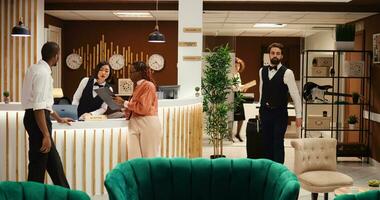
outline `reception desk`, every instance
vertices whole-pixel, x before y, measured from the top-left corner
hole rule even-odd
[[[62,160],[63,166],[68,180],[72,189],[76,189],[84,191],[91,195],[104,194],[105,190],[103,184],[106,173],[118,163],[128,159],[128,121],[124,119],[111,119],[102,121],[73,122],[71,126],[64,124],[53,122],[53,131],[52,136]],[[163,135],[161,145],[161,156],[166,157],[200,157],[202,153],[202,105],[200,97],[192,99],[159,100],[159,105],[158,114],[161,122]],[[23,125],[23,120],[24,112],[19,103],[0,104],[0,181],[8,180],[17,181],[25,181],[27,177],[28,151],[28,136]],[[46,182],[51,183],[47,175]]]

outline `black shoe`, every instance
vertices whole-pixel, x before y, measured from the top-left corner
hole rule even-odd
[[[241,142],[243,142],[243,139],[239,136],[241,135],[238,135],[234,136]]]

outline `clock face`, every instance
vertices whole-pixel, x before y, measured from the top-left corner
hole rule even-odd
[[[81,66],[83,62],[83,58],[78,54],[74,53],[71,53],[71,54],[67,56],[66,61],[67,66],[71,69],[77,70],[75,69],[77,69]]]
[[[162,55],[158,54],[154,54],[150,56],[148,62],[150,68],[156,71],[157,71],[161,70],[164,66],[164,59]]]
[[[111,68],[115,70],[119,70],[123,68],[125,65],[125,61],[124,56],[119,54],[114,54],[116,55],[111,56],[109,60],[109,62],[111,66]]]

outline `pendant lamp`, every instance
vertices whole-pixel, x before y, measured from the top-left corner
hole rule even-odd
[[[30,32],[26,26],[25,27],[22,21],[22,20],[21,16],[18,24],[19,25],[14,26],[12,29],[11,35],[14,37],[28,37],[30,36]]]
[[[163,43],[167,42],[165,40],[165,36],[161,33],[159,31],[158,21],[156,15],[155,18],[156,24],[153,32],[149,34],[148,41],[148,42],[153,43]],[[158,11],[158,0],[156,0],[156,11]]]

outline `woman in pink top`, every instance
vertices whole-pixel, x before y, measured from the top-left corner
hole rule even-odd
[[[128,142],[128,159],[140,157],[159,157],[160,145],[162,135],[160,122],[158,116],[158,101],[156,93],[156,86],[149,67],[143,62],[136,62],[132,64],[130,74],[131,72],[131,79],[135,85],[132,97],[129,101],[125,101],[120,97],[115,97],[114,101],[119,104],[123,104],[125,108],[126,116],[131,115],[128,126],[129,133]]]

